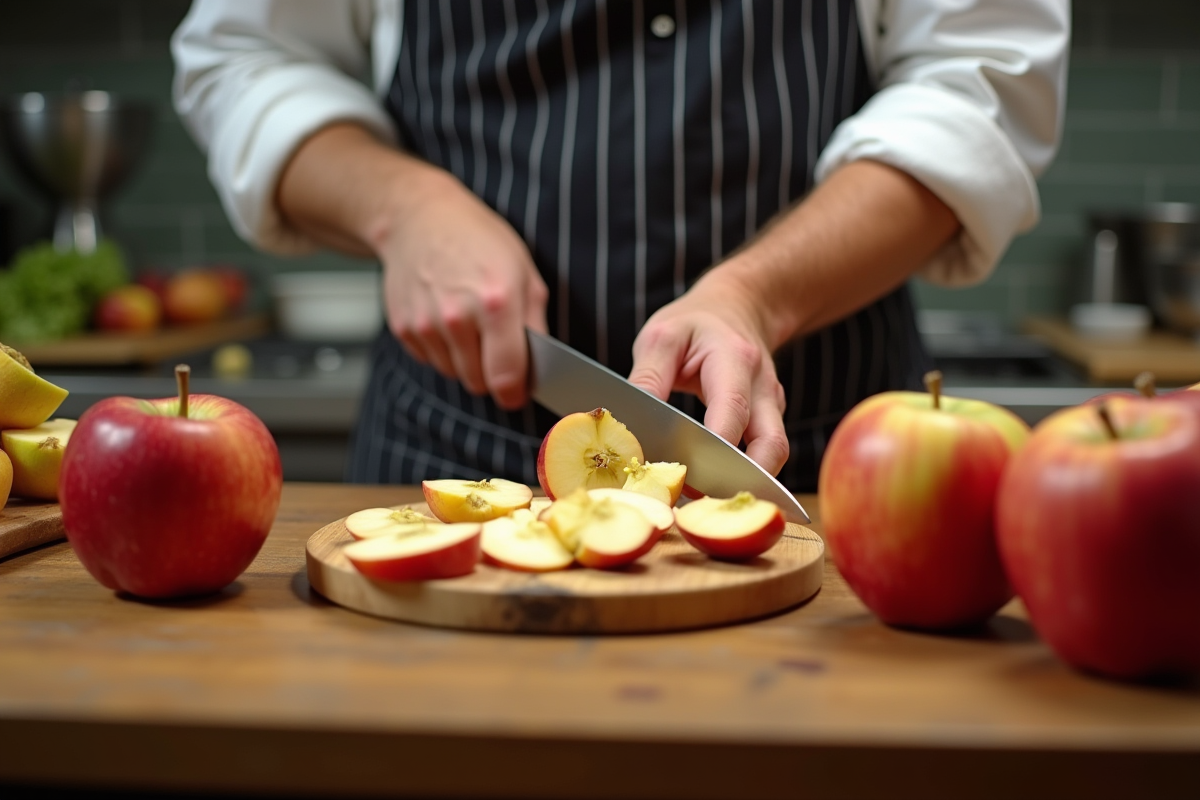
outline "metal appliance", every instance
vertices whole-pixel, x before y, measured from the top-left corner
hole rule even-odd
[[[146,149],[155,113],[151,104],[130,101],[101,90],[55,94],[31,92],[12,97],[0,105],[0,143],[19,172],[57,206],[52,239],[59,250],[93,251],[102,235],[100,213],[103,202],[124,182]]]

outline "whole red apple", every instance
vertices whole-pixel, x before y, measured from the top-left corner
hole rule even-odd
[[[939,377],[930,375],[933,393],[887,392],[870,397],[851,410],[833,432],[821,464],[818,486],[825,538],[837,568],[861,600],[886,624],[927,629],[949,629],[983,622],[1013,596],[997,552],[993,522],[996,490],[1005,464],[1027,439],[1030,429],[1020,418],[1000,407],[978,400],[940,397]]]
[[[97,329],[109,331],[128,331],[133,332],[154,330],[159,326],[162,316],[162,306],[159,297],[150,289],[143,285],[132,284],[122,286],[108,292],[100,298],[94,310],[94,319]]]
[[[173,323],[183,325],[195,324],[214,321],[225,315],[227,308],[226,291],[218,277],[207,269],[193,268],[182,272],[172,277],[166,286],[163,303],[166,318]]]
[[[1040,422],[1024,449],[1010,462],[1001,483],[997,505],[997,535],[1003,562],[1036,630],[1063,660],[1081,669],[1118,678],[1135,679],[1165,673],[1200,670],[1200,468],[1200,405],[1168,394],[1154,398],[1112,397],[1103,406],[1087,405],[1060,411]]]
[[[281,493],[281,464],[276,444],[265,426],[252,412],[232,400],[210,395],[187,396],[185,382],[180,397],[148,401],[118,396],[98,402],[81,416],[64,456],[58,487],[66,536],[83,565],[103,586],[147,598],[179,597],[215,592],[235,580],[255,558],[273,524]]]

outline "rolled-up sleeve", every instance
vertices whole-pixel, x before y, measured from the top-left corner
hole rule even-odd
[[[849,161],[870,158],[899,168],[923,183],[955,212],[962,226],[959,236],[942,248],[918,274],[944,287],[968,285],[986,279],[1016,234],[1034,227],[1040,214],[1036,177],[1049,165],[1061,139],[1070,20],[1067,0],[863,0],[863,39],[880,91],[835,130],[817,165],[818,182]]]
[[[208,158],[209,175],[237,232],[257,248],[280,253],[301,253],[315,249],[315,245],[283,222],[273,200],[281,172],[296,149],[312,134],[335,121],[355,121],[385,140],[395,140],[393,124],[370,87],[372,27],[375,9],[369,0],[197,0],[175,33],[171,45],[176,68],[173,89],[175,108]]]

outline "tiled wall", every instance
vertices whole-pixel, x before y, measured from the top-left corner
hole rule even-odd
[[[1059,158],[1040,182],[1044,216],[1039,228],[1016,241],[991,279],[979,287],[949,291],[918,284],[918,301],[922,307],[987,311],[1013,323],[1026,314],[1063,310],[1084,251],[1087,212],[1092,209],[1131,208],[1161,199],[1200,203],[1200,2],[1193,0],[1079,0],[1074,7],[1075,27],[1065,136]],[[135,264],[175,267],[197,262],[230,260],[265,274],[278,268],[367,267],[366,263],[329,255],[283,260],[253,252],[234,235],[206,178],[203,160],[169,107],[171,68],[166,39],[187,8],[185,0],[40,0],[36,3],[7,3],[0,19],[0,96],[19,91],[60,89],[70,84],[109,89],[156,103],[158,119],[151,150],[111,207],[111,230],[126,245]],[[18,236],[28,240],[48,221],[44,204],[29,194],[6,163],[0,163],[0,199],[17,205]]]

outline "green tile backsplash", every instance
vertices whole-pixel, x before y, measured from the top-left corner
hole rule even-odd
[[[1200,4],[1192,0],[1088,0],[1076,3],[1065,135],[1058,159],[1040,182],[1044,217],[1037,229],[1017,239],[987,283],[962,290],[945,290],[917,282],[917,301],[922,307],[994,314],[1013,324],[1030,313],[1060,313],[1072,299],[1073,280],[1083,261],[1089,209],[1133,209],[1150,202],[1168,200],[1200,203]],[[171,64],[166,41],[187,7],[185,0],[41,0],[37,3],[7,3],[0,29],[0,94],[74,86],[106,89],[155,103],[159,112],[150,151],[109,208],[109,230],[125,245],[135,265],[174,268],[198,262],[232,261],[246,266],[262,278],[279,269],[370,268],[366,262],[325,254],[288,260],[254,252],[234,235],[206,178],[204,161],[170,108]],[[37,237],[49,223],[49,208],[14,175],[9,164],[0,162],[0,200],[16,206],[16,236],[24,242]]]

